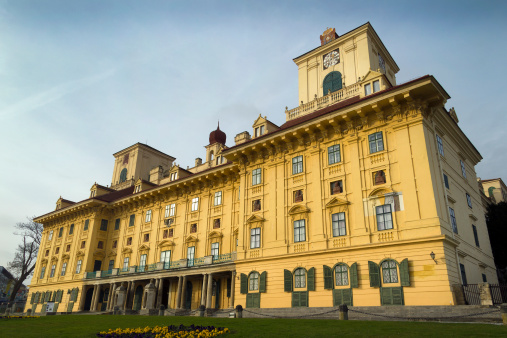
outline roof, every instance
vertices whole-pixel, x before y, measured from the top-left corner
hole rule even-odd
[[[75,204],[77,202],[75,202],[61,198],[61,201],[67,203]]]
[[[134,190],[134,186],[130,186],[130,187],[120,190],[109,193],[92,198],[93,199],[95,199],[107,202],[111,202],[118,199],[128,195],[132,194]]]
[[[156,149],[152,147],[147,145],[148,144],[143,144],[138,142],[138,143],[135,144],[131,146],[125,148],[113,154],[113,156],[115,156],[120,153],[126,150],[135,146],[140,146],[148,148],[165,156],[169,157],[174,160],[176,158],[172,156],[171,156]]]
[[[377,37],[379,40],[382,46],[386,51],[389,56],[392,60],[398,69],[399,69],[399,67],[396,63],[394,59],[382,41],[369,21],[364,24],[349,31],[339,36],[337,39],[339,39],[346,35],[351,33],[362,28],[363,27],[368,25]],[[293,61],[314,51],[318,49],[323,47],[327,47],[329,45],[321,45],[293,59]]]
[[[106,187],[102,185],[95,183],[94,185],[98,188],[100,188],[106,190],[112,191],[116,191],[117,190],[107,187]]]
[[[263,138],[272,137],[274,134],[285,131],[284,130],[316,118],[357,103],[373,98],[409,85],[415,82],[426,79],[434,78],[430,75],[426,75],[412,80],[375,93],[369,95],[362,98],[355,96],[314,112],[286,122],[277,130],[239,144],[226,149],[222,152],[228,152],[233,149],[241,147],[252,142],[256,142]],[[447,96],[449,96],[446,92],[442,89]]]

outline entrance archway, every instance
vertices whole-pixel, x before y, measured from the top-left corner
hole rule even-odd
[[[192,282],[188,281],[187,280],[186,289],[185,309],[191,309],[192,297]]]
[[[140,284],[135,290],[134,300],[133,305],[133,310],[139,311],[141,309],[142,303],[143,292],[143,288]]]
[[[92,300],[93,296],[93,292],[94,288],[92,287],[90,287],[86,292],[85,298],[84,311],[90,311],[91,307]]]

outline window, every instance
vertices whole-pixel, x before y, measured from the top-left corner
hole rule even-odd
[[[139,268],[140,271],[144,271],[145,269],[147,256],[146,254],[142,254],[140,257],[140,261]]]
[[[368,136],[370,151],[370,153],[374,153],[379,152],[384,150],[384,148],[383,137],[382,132],[377,132],[373,134],[371,134]]]
[[[302,202],[303,200],[303,191],[301,190],[296,190],[294,193],[294,202]]]
[[[341,213],[336,213],[332,215],[332,225],[333,237],[344,236],[346,235],[346,231],[345,214],[344,212],[339,212]]]
[[[482,279],[484,283],[487,283],[487,277],[483,272],[482,274]]]
[[[340,264],[335,267],[335,282],[336,286],[344,286],[349,285],[348,276],[348,269],[346,265]]]
[[[365,96],[370,95],[371,93],[371,84],[366,84],[364,87],[365,92]]]
[[[261,209],[261,201],[259,198],[258,200],[254,200],[252,203],[252,209],[255,213],[255,211],[260,211]]]
[[[86,231],[88,230],[89,224],[89,219],[85,220],[85,221],[83,230]]]
[[[61,248],[57,247],[55,250],[55,254],[59,254],[59,249]]]
[[[52,229],[49,233],[48,237],[48,241],[51,241],[53,236],[53,231]]]
[[[195,253],[195,246],[192,246],[187,248],[187,254],[188,266],[193,266]]]
[[[377,227],[379,231],[383,230],[392,229],[393,227],[392,217],[391,210],[391,205],[389,204],[384,204],[386,205],[377,206],[376,209],[377,223]]]
[[[170,181],[173,181],[177,179],[177,172],[173,172],[175,173],[171,173],[170,177]]]
[[[301,154],[300,156],[294,157],[292,160],[292,172],[293,176],[295,174],[302,173],[303,171],[303,157]]]
[[[255,291],[259,290],[259,273],[257,272],[251,272],[249,276],[249,291]]]
[[[132,237],[128,237],[127,240],[127,244],[129,247],[132,243]]]
[[[103,241],[99,241],[98,244],[98,249],[103,249]]]
[[[120,174],[120,178],[119,183],[125,182],[127,179],[127,169],[126,168],[122,169],[122,170]]]
[[[215,206],[223,204],[222,203],[222,191],[217,191],[219,192],[215,192],[214,200],[214,204]]]
[[[107,231],[108,220],[104,219],[101,220],[100,230],[103,231]]]
[[[466,196],[468,207],[471,208],[472,208],[472,201],[470,196],[467,192],[466,194]]]
[[[141,186],[139,185],[138,184],[135,188],[134,194],[135,193],[141,192],[140,191]]]
[[[467,280],[466,276],[465,267],[461,262],[460,264],[460,270],[461,274],[462,282],[463,285],[467,285]]]
[[[438,151],[440,155],[444,156],[444,151],[443,142],[441,138],[437,133],[436,135],[437,145]]]
[[[339,90],[342,89],[342,75],[339,71],[334,71],[330,73],[324,78],[323,85],[323,96],[328,95],[328,94]]]
[[[170,207],[169,217],[170,216],[175,216],[175,206],[176,206],[175,204],[171,204]]]
[[[343,187],[342,180],[338,180],[340,181],[331,182],[330,185],[330,187],[331,195],[338,194],[343,192]]]
[[[96,190],[92,190],[94,191],[91,191],[91,196],[89,197],[94,198],[96,195]]]
[[[66,252],[69,252],[70,250],[70,244],[66,246]]]
[[[114,230],[119,230],[120,224],[120,218],[117,218],[115,221],[115,225]]]
[[[125,257],[124,259],[123,266],[123,271],[127,271],[129,266],[129,257]]]
[[[152,210],[148,210],[146,213],[145,221],[146,223],[151,222]]]
[[[258,137],[259,135],[259,128],[258,127],[254,129],[254,137]]]
[[[259,167],[258,169],[254,169],[252,172],[252,186],[253,186],[257,185],[261,183],[261,170]]]
[[[264,134],[265,126],[260,126],[260,136],[262,136]]]
[[[461,160],[460,159],[461,168],[463,177],[465,178],[467,177],[466,174],[466,170],[464,162]]]
[[[221,220],[219,219],[215,219],[214,221],[213,228],[215,229],[219,229],[220,227]]]
[[[259,228],[255,228],[251,229],[251,235],[250,248],[252,249],[256,248],[260,248],[260,235],[261,229]]]
[[[150,235],[148,234],[144,234],[144,242],[148,242],[149,240]]]
[[[454,211],[450,206],[449,208],[450,217],[451,221],[451,224],[453,232],[457,234],[458,233],[457,224]]]
[[[168,236],[168,229],[167,229],[163,231],[163,239],[166,239]]]
[[[112,244],[112,248],[115,249],[117,248],[117,240],[114,240]]]
[[[69,235],[72,235],[74,230],[74,224],[71,224],[69,230]]]
[[[86,244],[86,241],[82,241],[81,244],[81,249],[84,249]]]
[[[170,205],[166,205],[165,210],[164,218],[168,218],[169,216],[170,209]]]
[[[46,258],[49,254],[49,250],[46,250],[45,254]]]
[[[475,225],[472,225],[473,232],[476,246],[480,248],[478,235],[477,228]]]
[[[385,174],[383,170],[380,170],[374,173],[374,185],[386,184],[386,178]]]
[[[196,197],[192,199],[191,211],[197,211],[199,206],[199,199],[200,198]]]
[[[82,260],[78,260],[77,263],[76,268],[76,272],[74,273],[79,274],[81,270]]]
[[[51,268],[50,277],[50,278],[54,277],[55,272],[56,268],[56,264],[53,264]]]
[[[114,267],[114,260],[111,260],[109,261],[108,270],[112,270]]]
[[[374,93],[380,91],[380,84],[378,80],[376,81],[374,81],[373,84],[373,91]]]
[[[63,228],[62,226],[59,230],[59,236],[57,237],[61,238],[63,235]]]
[[[169,229],[169,235],[168,233],[169,238],[172,238],[173,237],[173,233],[174,233],[173,229]]]
[[[328,161],[329,165],[341,162],[340,145],[335,145],[328,147]]]
[[[382,267],[383,283],[398,283],[397,265],[395,261],[391,260],[387,260],[382,263]]]
[[[450,189],[448,177],[446,174],[443,174],[444,182],[445,187],[448,189]]]
[[[197,224],[191,224],[190,233],[196,233],[197,231]]]
[[[294,242],[301,242],[306,240],[305,231],[305,220],[296,220],[298,221],[294,221]]]
[[[135,214],[131,214],[133,215],[130,215],[129,222],[129,227],[130,227],[134,226],[135,220]]]
[[[218,257],[219,253],[219,243],[217,242],[215,242],[211,244],[211,254],[213,257],[213,259],[216,259]]]
[[[305,269],[301,268],[297,268],[295,272],[295,288],[305,288],[306,286],[306,273]]]
[[[44,278],[46,268],[44,265],[41,269],[40,275],[40,279]]]
[[[165,250],[167,251],[162,251],[161,254],[160,258],[160,262],[164,263],[164,269],[168,269],[170,266],[170,261],[171,251],[169,250]]]

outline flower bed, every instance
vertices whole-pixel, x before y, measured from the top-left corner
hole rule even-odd
[[[176,325],[164,326],[160,326],[140,328],[130,329],[132,328],[122,329],[118,328],[114,330],[110,329],[107,331],[103,331],[97,334],[97,337],[106,338],[124,338],[128,337],[143,338],[147,338],[151,337],[158,338],[191,338],[214,337],[230,332],[228,328],[209,326],[194,326],[193,324],[187,327],[183,325],[175,326]]]
[[[41,316],[0,316],[0,319],[25,319],[34,318],[38,318]]]

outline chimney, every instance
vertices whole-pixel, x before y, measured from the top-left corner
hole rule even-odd
[[[196,158],[195,161],[195,166],[198,166],[202,164],[202,159],[200,158]]]

